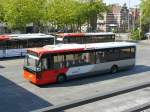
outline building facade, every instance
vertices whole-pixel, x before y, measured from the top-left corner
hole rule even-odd
[[[136,7],[137,8],[130,8],[130,29],[133,30],[137,29],[137,28],[141,26],[139,26],[140,18],[140,9]]]
[[[121,6],[118,4],[111,4],[113,5],[109,5],[110,10],[106,13],[105,12],[103,20],[98,20],[98,29],[105,32],[113,31],[118,32],[127,32],[129,27],[128,28],[129,22],[129,10],[126,5],[125,3],[123,6]]]

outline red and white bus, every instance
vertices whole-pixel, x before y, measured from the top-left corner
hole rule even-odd
[[[67,44],[49,45],[39,48],[35,48],[29,49],[27,50],[27,54],[25,59],[24,70],[24,78],[32,82],[37,85],[41,85],[51,83],[59,82],[63,82],[69,79],[79,77],[83,77],[89,75],[95,75],[93,74],[108,72],[115,73],[119,70],[134,67],[135,63],[136,45],[135,43],[123,42],[109,42],[107,43],[102,43],[80,44]]]
[[[0,58],[11,57],[20,56],[24,56],[26,53],[27,48],[37,47],[41,47],[45,45],[53,44],[54,42],[54,38],[55,40],[54,36],[38,33],[39,34],[21,34],[5,35],[0,35]]]
[[[62,43],[66,44],[73,43],[77,43],[81,44],[88,43],[94,43],[109,42],[114,42],[115,40],[115,34],[111,32],[100,32],[98,33],[64,33],[56,34],[57,42],[58,43]]]

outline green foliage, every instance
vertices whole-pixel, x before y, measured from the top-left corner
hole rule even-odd
[[[0,22],[3,22],[4,20],[4,13],[5,15],[4,10],[4,1],[2,0],[0,0]]]
[[[141,6],[140,6],[142,14],[142,23],[146,24],[149,23],[150,23],[150,0],[141,0]]]
[[[48,16],[50,21],[53,22],[54,22],[60,25],[63,25],[71,23],[72,21],[76,6],[76,2],[72,0],[51,0],[48,7]]]
[[[107,10],[106,4],[104,4],[102,0],[90,0],[88,1],[85,3],[84,3],[86,6],[85,15],[87,19],[86,21],[90,23],[90,26],[91,30],[96,30],[96,26],[95,26],[97,23],[96,19],[97,21],[97,17],[102,17],[102,14],[100,13],[108,11]]]
[[[0,0],[0,21],[5,21],[10,28],[16,28],[20,29],[21,28],[25,28],[26,24],[31,23],[39,27],[43,25],[43,24],[50,23],[54,25],[57,25],[57,27],[64,27],[69,26],[76,27],[80,26],[85,23],[89,21],[89,19],[95,15],[100,14],[100,13],[105,11],[106,9],[106,7],[102,0],[95,0],[95,2],[87,2],[89,1],[84,2],[79,0]],[[2,3],[1,1],[6,1]]]
[[[45,14],[43,9],[44,5],[44,1],[38,0],[34,1],[36,0],[7,0],[7,1],[4,6],[5,16],[4,18],[8,25],[13,28],[22,28],[26,26],[26,24],[34,22],[32,23],[41,23],[39,22],[44,21],[44,16],[45,18],[44,14]]]
[[[137,29],[131,32],[131,39],[134,40],[141,40],[142,38],[142,34],[141,36],[142,32],[141,31],[139,35],[139,29]]]

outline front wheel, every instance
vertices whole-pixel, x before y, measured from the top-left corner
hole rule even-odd
[[[58,83],[62,83],[66,81],[66,76],[64,75],[58,75],[57,77],[57,81]]]
[[[115,65],[114,64],[111,68],[111,73],[113,74],[118,72],[118,67]]]

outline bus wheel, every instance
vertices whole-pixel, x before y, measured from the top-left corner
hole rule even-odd
[[[66,81],[66,75],[60,74],[62,75],[58,75],[57,77],[57,81],[58,83],[62,83]]]
[[[113,65],[111,68],[111,73],[113,74],[117,72],[118,72],[118,66],[117,65]]]

